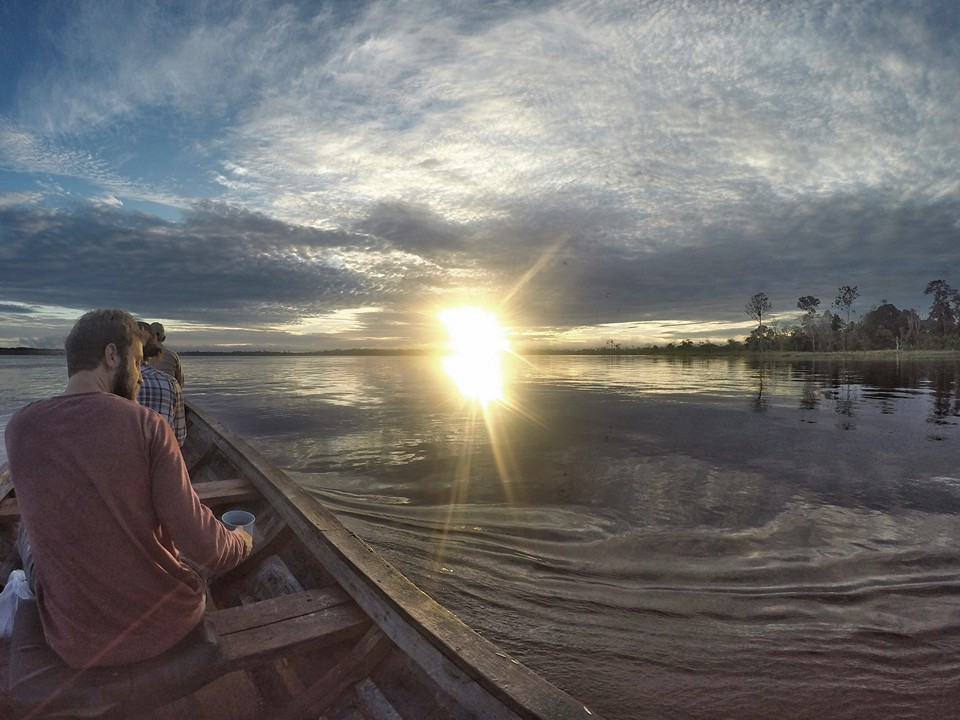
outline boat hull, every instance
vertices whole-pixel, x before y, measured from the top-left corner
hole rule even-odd
[[[188,439],[182,450],[198,495],[219,514],[230,509],[245,509],[256,514],[254,557],[211,584],[212,610],[219,618],[253,613],[252,608],[266,602],[292,604],[292,598],[313,592],[342,592],[356,613],[350,634],[319,646],[309,643],[283,645],[280,637],[297,626],[288,623],[253,629],[256,661],[218,678],[198,692],[135,715],[143,720],[187,717],[238,720],[272,717],[389,718],[475,718],[487,720],[597,718],[591,711],[470,629],[447,609],[430,598],[339,521],[316,497],[298,485],[260,452],[230,432],[194,404],[187,401]],[[11,549],[17,519],[15,494],[8,478],[0,478],[0,543]],[[16,566],[16,549],[7,553],[1,580]],[[0,717],[9,705],[9,698],[0,694]],[[262,647],[272,642],[280,647],[265,656]],[[0,676],[7,671],[0,659]],[[301,623],[316,622],[311,615]]]

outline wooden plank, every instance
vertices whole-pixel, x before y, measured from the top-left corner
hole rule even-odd
[[[339,643],[356,637],[373,623],[353,602],[329,608],[323,611],[235,633],[221,638],[221,649],[223,657],[230,663],[249,661],[261,662],[266,657]]]
[[[0,502],[0,522],[14,522],[20,519],[20,515],[19,508],[15,497],[8,497],[1,501]]]
[[[203,503],[209,506],[213,506],[231,503],[247,502],[262,499],[254,485],[244,478],[231,479],[205,482],[194,486],[198,496]],[[0,522],[11,522],[19,519],[20,515],[19,508],[16,497],[7,497],[0,502]],[[3,486],[0,484],[0,498],[3,494]]]
[[[299,486],[260,453],[189,403],[187,411],[195,414],[197,423],[206,423],[218,436],[214,440],[231,464],[250,479],[311,552],[402,651],[412,659],[447,692],[480,720],[502,720],[517,718],[564,720],[598,720],[599,716],[473,631],[448,610],[436,603],[352,533],[312,495]]]
[[[263,538],[256,538],[253,550],[249,556],[240,564],[217,578],[217,584],[222,585],[236,582],[257,571],[259,567],[257,560],[270,555],[277,554],[286,546],[294,541],[297,537],[287,525],[281,521]]]
[[[301,720],[307,717],[316,717],[335,701],[352,685],[366,678],[390,651],[393,646],[389,639],[376,627],[371,627],[363,637],[340,662],[327,673],[316,681],[302,693],[293,699],[290,704],[278,712],[272,709],[264,720]]]
[[[209,441],[202,453],[197,457],[190,459],[185,459],[190,476],[193,477],[197,471],[205,465],[216,453],[216,445]],[[192,428],[188,426],[188,435]]]
[[[8,467],[4,466],[0,471],[0,502],[0,522],[7,522],[14,521],[19,519],[19,512],[17,512],[9,518],[5,517],[4,512],[4,508],[10,503],[15,503],[15,499],[10,496],[13,490],[13,484]]]
[[[356,685],[354,689],[365,716],[371,717],[377,720],[403,720],[402,716],[396,711],[373,681],[368,677]]]
[[[254,603],[218,610],[210,614],[210,618],[218,634],[222,636],[260,626],[278,622],[320,611],[348,602],[351,598],[338,586],[332,586],[328,588],[309,590],[294,594],[272,598]]]
[[[273,670],[279,680],[290,695],[295,696],[303,692],[306,688],[301,678],[290,664],[288,657],[282,657],[273,663]]]
[[[0,499],[5,498],[13,489],[13,484],[8,467],[4,466],[0,471]]]
[[[224,480],[211,481],[195,484],[194,488],[198,496],[203,503],[209,506],[237,502],[246,502],[260,499],[260,495],[254,486],[244,477]]]
[[[210,618],[219,636],[223,658],[232,663],[251,661],[262,662],[265,657],[327,645],[358,637],[373,623],[341,589],[334,587],[320,590],[312,590],[218,611],[211,614]]]

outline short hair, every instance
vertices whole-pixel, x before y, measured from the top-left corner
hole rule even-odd
[[[142,339],[144,351],[144,359],[157,356],[162,353],[156,333],[152,325],[143,321],[137,321],[137,325],[140,331]]]
[[[122,358],[126,358],[134,339],[142,340],[143,336],[134,319],[129,313],[121,310],[101,310],[89,311],[79,318],[65,341],[68,377],[72,377],[76,372],[96,369],[103,359],[105,348],[110,344],[115,344]]]
[[[137,325],[140,331],[141,336],[149,339],[150,337],[156,338],[156,333],[152,326],[144,321],[137,321]]]

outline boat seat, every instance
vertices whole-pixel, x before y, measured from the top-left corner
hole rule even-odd
[[[45,642],[36,601],[19,602],[10,646],[9,690],[21,718],[93,717],[111,720],[165,705],[191,694],[226,673],[268,662],[294,650],[314,649],[361,637],[372,622],[339,587],[303,592],[207,613],[198,627],[172,649],[155,658],[133,664],[76,671],[65,664]]]
[[[260,497],[255,487],[243,478],[230,479],[197,483],[194,487],[201,502],[210,507],[231,503],[239,503],[255,500]],[[19,505],[16,496],[9,496],[0,500],[0,523],[17,521],[20,517]],[[0,492],[0,497],[4,496]]]

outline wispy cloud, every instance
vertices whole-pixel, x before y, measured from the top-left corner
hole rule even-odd
[[[257,2],[187,4],[174,14],[165,3],[115,1],[71,7],[43,3],[35,15],[37,48],[0,107],[0,166],[14,182],[0,178],[0,222],[11,241],[0,248],[3,299],[86,307],[103,298],[104,279],[129,271],[148,280],[115,280],[112,300],[184,321],[298,327],[303,319],[346,312],[375,337],[394,336],[400,314],[414,343],[423,307],[460,298],[511,299],[505,311],[545,333],[597,325],[638,333],[662,320],[738,332],[744,298],[763,289],[783,311],[801,294],[830,295],[839,284],[860,284],[865,304],[887,299],[907,308],[921,304],[924,283],[957,264],[960,215],[960,45],[960,11],[948,2],[723,2],[543,2],[496,4],[379,1],[319,7]],[[178,209],[177,223],[136,211],[143,200]]]

